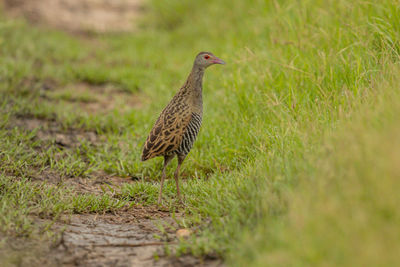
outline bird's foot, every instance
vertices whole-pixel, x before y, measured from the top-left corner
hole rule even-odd
[[[185,207],[186,206],[184,200],[185,199],[179,198],[176,200],[176,204],[180,207]]]
[[[157,202],[157,206],[160,207],[164,206],[163,205],[163,202],[161,197],[159,197]]]
[[[157,209],[160,211],[168,211],[169,209],[167,206],[166,207],[162,201],[160,202],[158,202],[157,205]]]

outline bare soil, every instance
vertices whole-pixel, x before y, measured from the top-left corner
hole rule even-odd
[[[104,114],[116,109],[120,112],[126,112],[135,109],[141,108],[144,100],[141,95],[132,93],[118,88],[118,87],[111,84],[94,85],[89,83],[82,82],[68,85],[64,88],[56,90],[47,90],[44,96],[54,99],[58,98],[66,101],[72,104],[76,104],[85,111],[92,114]]]
[[[59,146],[67,148],[71,148],[79,146],[83,142],[87,142],[94,145],[99,143],[101,141],[99,136],[93,131],[85,131],[81,129],[63,129],[61,125],[54,120],[41,119],[28,116],[21,116],[11,121],[11,127],[18,127],[23,129],[27,131],[31,131],[36,130],[36,138],[42,141],[49,142],[53,142]]]
[[[145,212],[139,212],[139,217],[135,214],[107,215],[98,216],[96,215],[76,215],[71,218],[56,249],[63,257],[60,263],[65,266],[72,264],[80,266],[194,266],[219,266],[220,262],[213,260],[206,260],[198,259],[192,256],[184,256],[180,258],[166,256],[165,249],[166,244],[172,251],[174,244],[177,240],[176,235],[176,225],[167,212],[159,212],[155,214],[158,219],[147,219],[141,218]],[[161,233],[156,226],[157,223],[167,224],[171,226],[166,228],[166,232]],[[162,240],[155,237],[155,235],[162,236]]]
[[[59,257],[60,263],[65,266],[72,264],[83,266],[157,266],[154,254],[163,255],[163,243],[154,237],[156,233],[161,234],[154,225],[154,221],[150,219],[139,219],[134,216],[128,214],[125,218],[115,215],[105,215],[101,216],[93,215],[73,215],[68,224],[61,224],[57,227],[66,227],[66,228],[56,249],[62,257]]]
[[[90,214],[73,215],[62,219],[53,226],[53,230],[61,233],[57,241],[52,243],[44,242],[35,246],[32,242],[19,239],[7,239],[7,246],[4,250],[0,250],[0,257],[12,258],[16,266],[115,266],[119,267],[132,266],[138,267],[143,266],[224,266],[220,260],[210,258],[202,259],[187,255],[179,257],[169,256],[165,251],[173,251],[177,240],[177,225],[170,216],[168,212],[161,211],[153,207],[136,207],[113,214],[96,215]],[[162,224],[165,230],[161,232],[157,226]],[[44,223],[38,219],[38,223]]]
[[[84,194],[91,194],[100,195],[106,192],[113,195],[121,193],[121,189],[124,184],[135,183],[137,182],[135,177],[126,177],[112,176],[102,171],[98,171],[91,173],[89,178],[77,177],[64,177],[60,176],[57,172],[50,170],[45,170],[38,173],[31,177],[32,181],[37,182],[46,182],[47,184],[58,185],[62,184],[66,188],[70,189],[77,193]]]
[[[56,28],[74,32],[111,32],[131,31],[135,29],[136,21],[143,9],[141,0],[52,0],[0,0],[9,16],[23,16],[31,22]]]

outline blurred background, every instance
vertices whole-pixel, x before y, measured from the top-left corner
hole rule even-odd
[[[79,32],[90,31],[96,32],[119,31],[131,31],[135,26],[135,20],[143,9],[142,0],[115,0],[111,1],[103,0],[14,0],[1,0],[4,7],[4,12],[8,15],[15,17],[20,16],[24,17],[31,22],[64,30]]]

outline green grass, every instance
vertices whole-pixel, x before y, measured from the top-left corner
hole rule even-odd
[[[184,81],[198,51],[209,50],[229,63],[224,67],[211,67],[206,74],[203,93],[205,103],[204,122],[198,139],[182,169],[182,190],[185,197],[185,219],[181,223],[198,229],[195,236],[180,245],[178,252],[202,255],[215,252],[233,265],[357,265],[374,265],[379,262],[393,263],[399,237],[397,204],[399,200],[394,191],[399,172],[394,163],[397,158],[398,142],[387,142],[388,138],[395,140],[396,132],[397,90],[395,77],[399,75],[400,7],[397,1],[320,1],[316,0],[298,1],[168,1],[152,0],[139,31],[131,34],[97,35],[93,43],[53,30],[35,28],[20,21],[2,20],[0,28],[0,100],[2,122],[0,152],[4,182],[1,189],[7,197],[0,200],[2,208],[16,207],[15,198],[24,203],[17,215],[6,213],[3,231],[12,232],[31,231],[27,209],[42,210],[49,214],[68,212],[102,212],[119,207],[118,200],[152,205],[156,202],[162,159],[140,162],[141,147],[158,114]],[[46,204],[36,201],[34,195],[26,194],[19,198],[16,192],[33,186],[28,179],[49,169],[67,177],[90,177],[93,171],[102,170],[114,175],[140,177],[137,183],[124,186],[120,195],[85,197],[62,190]],[[110,85],[130,94],[138,94],[144,99],[140,109],[114,109],[106,114],[86,113],[75,102],[89,102],[90,95],[77,96],[57,89],[72,88],[74,84],[83,82],[96,85]],[[12,126],[13,119],[26,116],[55,121],[62,130],[74,129],[95,132],[102,141],[98,145],[86,144],[62,150],[54,142],[37,140],[35,131],[25,132]],[[174,210],[174,181],[168,180],[165,189],[166,203]],[[46,91],[46,84],[51,84],[54,94]],[[176,163],[167,172],[171,176]]]
[[[311,265],[334,266],[340,265],[353,266],[374,266],[378,265],[395,266],[399,249],[398,241],[400,236],[397,227],[399,223],[400,214],[395,207],[400,203],[400,198],[395,191],[398,186],[399,169],[398,162],[400,156],[398,151],[399,145],[397,137],[400,129],[397,120],[397,116],[400,107],[398,101],[400,96],[397,89],[400,67],[391,65],[390,76],[380,81],[375,90],[374,100],[367,104],[363,104],[351,118],[325,134],[320,145],[315,153],[306,155],[301,168],[295,167],[297,180],[296,186],[283,191],[285,203],[261,203],[260,208],[264,215],[255,228],[246,230],[240,246],[231,259],[236,265],[244,265],[250,262],[255,266],[307,266]],[[285,213],[278,217],[270,211],[277,206],[284,207]]]

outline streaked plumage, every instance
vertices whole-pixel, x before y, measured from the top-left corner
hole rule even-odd
[[[165,176],[165,171],[166,167],[176,154],[178,157],[178,166],[174,175],[176,183],[178,198],[180,199],[178,180],[180,166],[191,149],[199,131],[201,126],[203,106],[202,99],[202,81],[205,69],[209,66],[215,64],[225,64],[222,60],[216,57],[211,52],[202,52],[197,55],[191,72],[185,83],[161,113],[149,135],[144,145],[142,156],[143,161],[159,156],[164,156],[164,165],[158,202],[161,202],[162,189]]]

